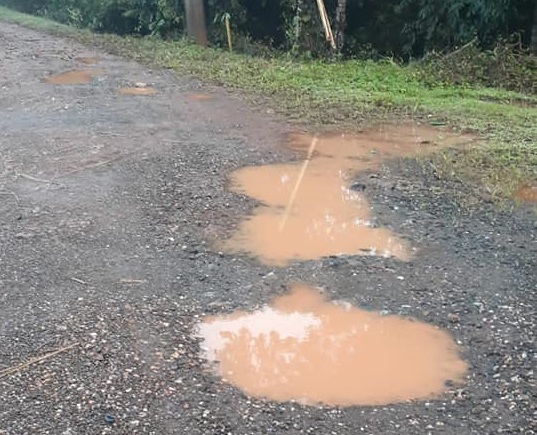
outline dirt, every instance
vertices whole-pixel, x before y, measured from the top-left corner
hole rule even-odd
[[[412,260],[352,255],[333,256],[276,267],[266,266],[247,254],[229,254],[212,249],[216,242],[228,239],[259,202],[227,189],[227,177],[240,167],[291,162],[301,154],[280,146],[292,128],[261,107],[249,106],[236,94],[98,52],[93,54],[104,73],[86,84],[51,85],[43,78],[82,67],[75,59],[92,50],[69,41],[0,23],[0,380],[0,433],[9,434],[321,434],[450,434],[535,433],[534,358],[537,219],[532,205],[501,212],[483,200],[471,209],[461,209],[448,192],[476,195],[471,186],[447,183],[437,177],[432,166],[409,159],[396,159],[378,168],[355,175],[350,185],[368,198],[377,224],[403,236],[417,251]],[[287,291],[294,281],[322,288],[328,300],[344,300],[362,309],[409,317],[441,328],[452,336],[469,368],[462,385],[450,384],[440,398],[379,406],[320,407],[251,398],[217,376],[207,366],[194,332],[203,316],[255,310]],[[143,82],[158,92],[149,98],[118,94],[117,89]],[[211,100],[190,99],[193,94],[211,95]]]

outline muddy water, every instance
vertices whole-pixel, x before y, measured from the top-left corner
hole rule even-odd
[[[60,74],[47,77],[45,80],[47,83],[59,85],[82,84],[86,84],[90,83],[93,77],[96,76],[103,75],[104,71],[100,69],[88,69],[84,70],[78,70],[68,71]]]
[[[383,316],[340,303],[329,303],[314,289],[297,284],[290,293],[276,299],[273,304],[253,313],[240,312],[227,316],[207,318],[199,327],[204,355],[226,381],[238,387],[248,395],[280,401],[296,401],[308,404],[349,405],[380,405],[416,399],[432,398],[443,393],[447,382],[461,382],[468,366],[459,358],[455,343],[448,334],[430,325],[397,316]]]
[[[519,187],[513,194],[514,198],[523,202],[537,203],[537,185],[524,184]]]
[[[188,100],[199,101],[206,101],[211,100],[214,98],[210,95],[206,94],[205,94],[196,93],[187,95]]]
[[[373,224],[370,206],[364,194],[349,187],[353,175],[360,171],[378,169],[383,162],[391,158],[413,156],[427,153],[444,146],[461,144],[470,141],[469,137],[453,136],[434,128],[412,124],[406,125],[376,127],[354,135],[329,134],[318,137],[310,161],[294,163],[242,168],[231,175],[231,189],[261,201],[263,205],[241,224],[237,232],[219,248],[234,252],[252,252],[265,263],[273,265],[283,265],[290,260],[318,259],[324,256],[342,254],[353,254],[391,256],[404,260],[411,256],[411,248],[406,241],[386,228],[378,228]],[[296,134],[291,136],[287,145],[306,154],[312,145],[313,138],[305,134]]]
[[[84,56],[80,56],[75,58],[75,61],[87,65],[93,65],[99,62],[99,59],[96,57]]]
[[[128,87],[126,88],[121,88],[118,92],[123,95],[154,95],[156,94],[156,90],[154,88],[150,87]]]

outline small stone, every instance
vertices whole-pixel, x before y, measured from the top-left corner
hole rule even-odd
[[[350,185],[351,190],[359,191],[363,191],[366,189],[366,185],[364,183],[358,182],[355,182]]]
[[[15,238],[22,239],[28,239],[32,237],[32,234],[28,233],[21,233],[23,232],[15,234]]]
[[[449,315],[448,313],[448,319],[450,323],[459,323],[460,319],[460,317],[459,315],[454,313],[450,313]]]

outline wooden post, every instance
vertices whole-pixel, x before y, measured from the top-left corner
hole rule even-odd
[[[184,0],[187,30],[189,37],[193,38],[196,43],[202,46],[207,46],[207,33],[204,9],[204,0]]]
[[[320,15],[321,21],[323,25],[325,31],[326,39],[334,50],[336,49],[336,46],[334,38],[327,13],[325,7],[323,0],[317,0],[317,3]]]

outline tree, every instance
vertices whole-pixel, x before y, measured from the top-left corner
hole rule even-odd
[[[203,0],[185,0],[185,11],[188,35],[194,39],[199,45],[206,46],[207,44],[207,31],[205,17],[204,5]]]
[[[535,3],[533,7],[533,22],[531,28],[531,51],[536,57],[537,55],[537,0],[533,1]]]
[[[338,0],[337,5],[336,11],[335,26],[335,39],[337,50],[341,52],[344,42],[345,31],[346,23],[346,12],[347,0]]]

